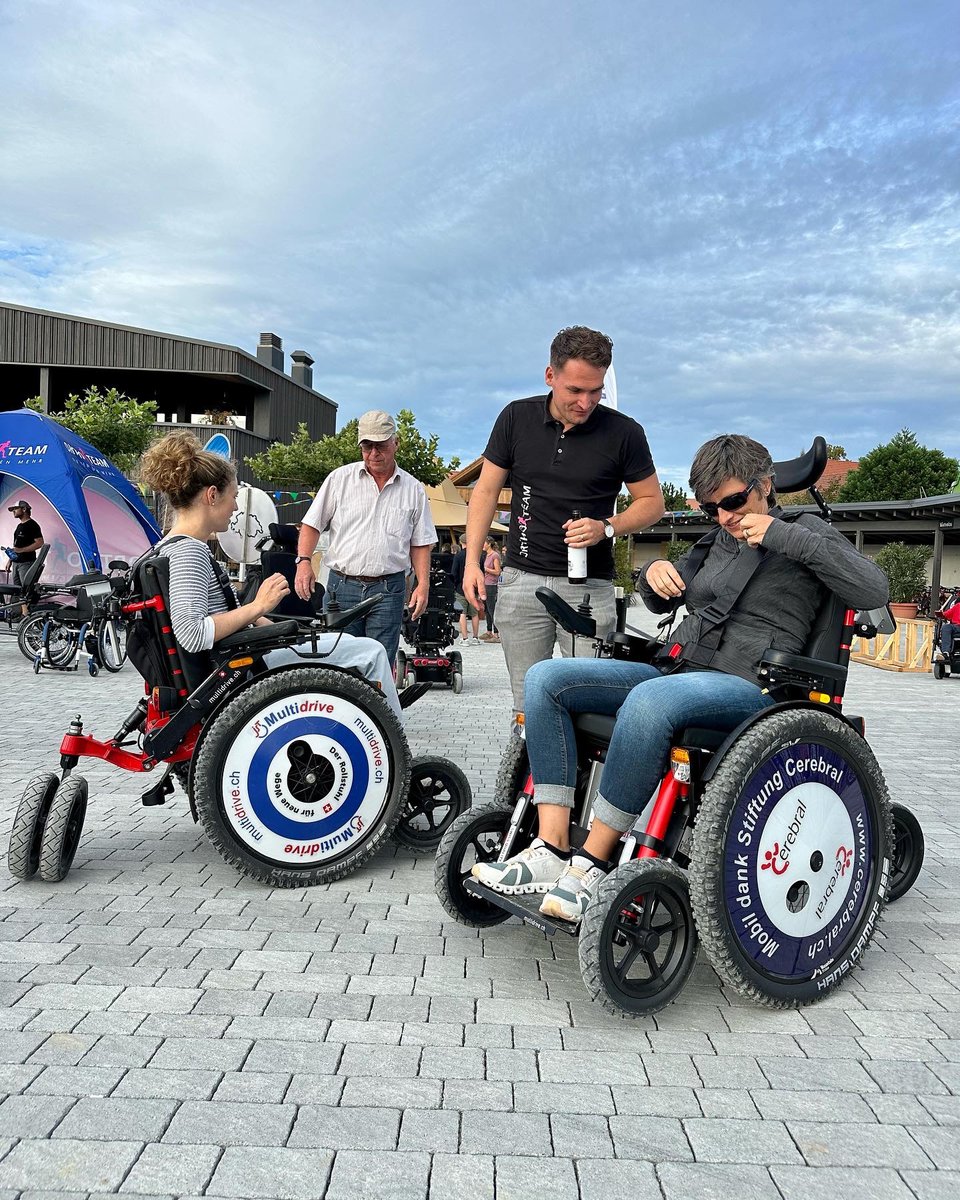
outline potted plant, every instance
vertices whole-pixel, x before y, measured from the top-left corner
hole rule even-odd
[[[887,544],[876,554],[875,561],[888,577],[890,592],[891,608],[896,619],[916,618],[917,613],[917,598],[927,585],[926,564],[932,552],[925,546],[910,546],[900,541]]]

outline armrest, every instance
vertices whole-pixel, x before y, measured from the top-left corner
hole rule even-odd
[[[848,671],[846,666],[824,660],[810,658],[775,649],[768,649],[761,658],[759,671],[760,681],[772,685],[779,684],[815,682],[820,681],[843,684],[847,677]]]
[[[293,620],[283,620],[270,625],[254,626],[240,630],[223,638],[216,642],[214,649],[218,651],[260,646],[265,643],[279,642],[299,632],[299,624]]]

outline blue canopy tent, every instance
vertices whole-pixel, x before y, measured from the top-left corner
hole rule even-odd
[[[59,582],[87,569],[105,569],[112,558],[132,560],[160,538],[160,531],[136,489],[114,465],[87,442],[51,418],[28,409],[0,413],[0,544],[12,545],[14,518],[6,510],[19,500],[27,501],[50,549],[43,574],[44,582]]]

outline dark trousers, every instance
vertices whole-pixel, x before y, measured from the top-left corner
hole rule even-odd
[[[485,607],[486,621],[486,628],[488,633],[495,633],[495,627],[494,616],[497,598],[498,589],[498,585],[490,585],[485,585],[486,597]]]

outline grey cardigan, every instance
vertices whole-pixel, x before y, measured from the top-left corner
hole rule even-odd
[[[791,522],[781,520],[783,510],[774,506],[769,515],[775,518],[765,535],[762,549],[753,548],[721,529],[706,558],[683,597],[690,614],[681,623],[670,642],[696,643],[700,634],[700,620],[696,613],[723,591],[726,574],[740,554],[763,555],[763,559],[726,622],[721,642],[711,668],[755,682],[762,653],[771,647],[796,653],[802,650],[826,592],[832,591],[853,609],[870,609],[886,605],[889,595],[887,578],[881,569],[857,551],[849,541],[819,517],[808,513]],[[645,581],[649,562],[644,564],[636,587],[647,608],[656,613],[670,612],[677,603],[660,598]],[[674,565],[681,570],[685,557]]]

